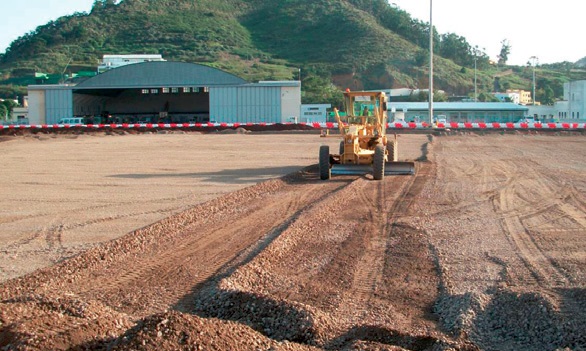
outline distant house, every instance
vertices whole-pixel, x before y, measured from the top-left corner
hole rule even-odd
[[[98,73],[102,73],[108,70],[126,65],[140,63],[144,62],[161,61],[167,61],[162,58],[162,55],[156,54],[139,54],[137,55],[103,55],[102,62],[98,66]]]
[[[519,97],[519,101],[516,103],[523,105],[529,105],[533,103],[533,100],[531,96],[531,92],[523,90],[515,89],[507,89],[506,92],[508,94],[517,94]]]
[[[516,92],[512,92],[500,93],[496,92],[498,93],[493,93],[494,96],[502,102],[511,102],[516,104],[520,104],[521,99],[520,98],[520,94]]]

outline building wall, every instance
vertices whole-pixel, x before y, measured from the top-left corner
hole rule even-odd
[[[108,97],[108,89],[104,89],[103,93],[99,95],[83,94],[83,89],[74,90],[75,86],[29,86],[29,120],[35,124],[55,124],[62,118],[77,116],[97,116],[107,111],[112,115],[117,114],[116,118],[142,118],[152,113],[151,120],[161,112],[169,111],[169,119],[188,117],[197,122],[210,121],[233,123],[283,123],[300,116],[301,95],[299,82],[260,82],[262,83],[233,86],[219,86],[206,88],[202,91],[175,94],[170,90],[164,93],[163,88],[126,89],[114,98]],[[149,94],[142,92],[148,89]]]
[[[284,123],[292,119],[299,118],[301,113],[301,94],[300,87],[281,87],[281,116],[279,123]],[[325,122],[325,115],[324,120]]]
[[[45,124],[46,115],[45,102],[45,96],[46,90],[28,90],[29,106],[29,124]]]
[[[12,113],[12,120],[18,122],[19,120],[24,121],[26,120],[28,124],[28,107],[14,107]]]
[[[567,102],[567,108],[559,111],[560,119],[569,120],[582,120],[586,119],[586,80],[582,80],[578,81],[575,81],[564,84],[564,98]]]
[[[57,90],[47,90],[45,96],[45,124],[53,124],[58,123],[59,120],[63,118],[69,118],[73,117],[73,104],[72,89],[61,89]]]
[[[435,103],[434,116],[436,118],[441,115],[445,115],[447,122],[456,122],[460,123],[471,122],[484,122],[488,123],[497,122],[501,123],[512,122],[516,122],[524,117],[527,113],[527,108],[511,103]],[[389,118],[392,120],[400,120],[402,116],[406,122],[429,122],[429,110],[427,104],[417,103],[390,103],[388,106],[392,112],[394,107],[395,112],[390,114]],[[485,105],[491,105],[494,104],[494,107],[488,107]]]
[[[527,106],[529,108],[528,112],[528,116],[536,117],[539,121],[546,122],[557,122],[559,119],[557,109],[557,104],[553,106],[543,105],[534,105],[536,106],[531,105]]]
[[[289,98],[291,93],[282,92],[282,87],[278,86],[259,86],[247,85],[245,86],[221,87],[210,87],[210,120],[221,122],[232,123],[236,122],[241,123],[281,123],[283,120],[283,112],[288,112],[291,107],[282,108],[281,94]]]
[[[309,123],[313,122],[324,123],[326,122],[327,114],[327,109],[331,108],[331,104],[305,104],[301,106],[301,115],[297,122]]]

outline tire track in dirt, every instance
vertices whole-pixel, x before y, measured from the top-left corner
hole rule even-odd
[[[352,286],[355,293],[354,298],[357,306],[365,308],[377,287],[377,283],[381,281],[384,263],[384,257],[388,242],[388,217],[384,207],[384,202],[378,200],[385,198],[385,191],[382,180],[376,187],[363,179],[359,179],[364,183],[357,193],[358,198],[368,213],[367,227],[366,246],[356,266]]]
[[[103,217],[96,218],[82,222],[72,223],[67,223],[61,220],[62,224],[52,224],[33,233],[24,238],[5,246],[2,251],[7,252],[18,250],[19,252],[24,251],[23,247],[28,245],[39,238],[43,238],[46,244],[51,251],[62,246],[62,232],[71,230],[122,219],[155,214],[162,214],[164,215],[178,211],[184,208],[184,206],[175,206],[175,207],[146,211],[134,212]],[[30,253],[35,251],[26,251]]]
[[[201,226],[195,226],[180,235],[186,241],[176,242],[176,246],[170,246],[148,257],[140,258],[131,262],[124,262],[123,267],[118,266],[110,268],[105,274],[94,278],[92,284],[78,292],[87,299],[98,295],[103,302],[132,314],[142,315],[163,310],[181,297],[190,294],[192,288],[211,278],[229,263],[237,264],[238,258],[255,243],[263,240],[263,237],[277,234],[282,231],[299,211],[310,205],[323,194],[333,191],[341,184],[331,183],[328,187],[304,184],[298,185],[288,185],[276,193],[243,205],[238,214],[222,222],[215,222]],[[144,298],[151,301],[150,306],[144,307]],[[139,290],[141,297],[135,293]]]
[[[524,219],[536,216],[547,209],[555,206],[559,207],[563,204],[558,200],[551,200],[550,195],[555,189],[551,182],[546,180],[537,170],[526,162],[522,163],[517,162],[510,165],[514,171],[508,173],[508,179],[499,192],[493,203],[497,213],[504,214],[501,220],[502,227],[508,239],[517,249],[517,255],[526,267],[528,275],[518,270],[512,270],[508,272],[509,278],[523,285],[540,285],[544,287],[559,287],[567,285],[568,277],[555,265],[551,259],[537,244],[524,224]],[[527,197],[525,189],[534,189],[535,183],[546,192],[533,192],[533,197]],[[525,178],[524,174],[532,174],[530,181]],[[518,169],[523,166],[523,170]]]
[[[215,275],[228,272],[251,259],[292,223],[299,214],[316,202],[347,186],[348,182],[334,182],[324,183],[315,180],[316,176],[291,182],[274,191],[242,199],[235,203],[239,208],[223,221],[214,220],[210,221],[194,222],[181,232],[165,234],[178,238],[149,254],[116,261],[113,265],[99,264],[80,271],[75,279],[65,278],[57,282],[41,280],[35,283],[35,293],[40,294],[44,291],[66,291],[68,295],[84,301],[98,301],[106,307],[136,317],[140,317],[174,308],[187,311],[192,308],[195,293],[202,283],[211,279]],[[38,332],[48,335],[71,333],[78,327],[61,325],[51,322],[41,327]],[[187,294],[189,298],[179,299]],[[137,246],[131,250],[140,250]]]
[[[284,220],[274,227],[255,243],[243,250],[231,260],[227,262],[216,270],[213,276],[197,285],[176,304],[175,308],[182,312],[197,313],[202,312],[197,310],[196,305],[207,299],[206,295],[217,293],[218,285],[223,279],[228,278],[241,267],[254,260],[257,255],[261,253],[276,239],[283,233],[287,232],[296,221],[308,213],[312,213],[320,210],[320,205],[323,201],[327,201],[334,197],[352,184],[352,180],[343,180],[341,184],[336,185],[332,189],[330,182],[323,183],[319,185],[313,186],[313,190],[308,189],[306,192],[297,192],[294,200],[289,203]],[[331,190],[327,191],[322,191],[324,186]]]
[[[372,317],[372,310],[373,304],[388,305],[389,301],[381,300],[381,293],[388,288],[385,284],[384,277],[385,271],[389,265],[393,265],[394,258],[389,256],[389,251],[393,245],[397,245],[396,224],[401,217],[407,215],[412,203],[424,186],[429,170],[429,165],[420,162],[415,176],[386,176],[383,181],[373,183],[373,180],[359,179],[355,182],[365,182],[356,192],[362,206],[353,208],[353,212],[367,212],[366,217],[370,223],[363,224],[367,228],[362,239],[364,247],[360,252],[360,256],[355,266],[351,286],[347,291],[344,298],[338,305],[340,315],[352,316],[352,320],[360,324],[365,319]],[[393,318],[400,318],[396,314]],[[339,255],[345,255],[342,251]]]

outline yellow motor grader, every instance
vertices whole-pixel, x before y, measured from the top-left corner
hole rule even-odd
[[[344,94],[344,108],[347,114],[343,117],[335,107],[334,112],[342,140],[338,154],[330,154],[329,145],[321,145],[319,152],[319,173],[322,180],[330,179],[332,174],[364,174],[372,172],[374,180],[382,180],[385,175],[400,174],[415,174],[415,162],[398,162],[398,146],[396,134],[391,140],[386,137],[387,113],[387,98],[385,92],[347,91]],[[327,132],[321,136],[331,136]]]

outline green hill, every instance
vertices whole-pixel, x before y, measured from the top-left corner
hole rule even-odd
[[[1,84],[0,95],[23,90],[23,86],[34,83],[35,72],[58,74],[94,70],[103,54],[161,54],[169,61],[194,62],[220,68],[250,81],[278,79],[297,79],[300,68],[303,84],[304,102],[324,102],[333,100],[340,89],[371,89],[405,87],[426,87],[428,83],[428,28],[426,24],[414,19],[407,13],[383,0],[213,0],[123,0],[117,3],[113,0],[96,0],[91,13],[77,13],[48,23],[14,41],[0,59]],[[474,49],[464,38],[456,35],[435,33],[434,86],[452,95],[466,95],[473,91],[474,73]],[[486,53],[478,55],[478,92],[492,92],[495,77],[502,68],[490,65]],[[511,75],[499,78],[499,84],[512,88],[530,89],[531,73],[520,67]],[[586,77],[583,71],[553,69],[550,75],[554,93],[571,77]]]

